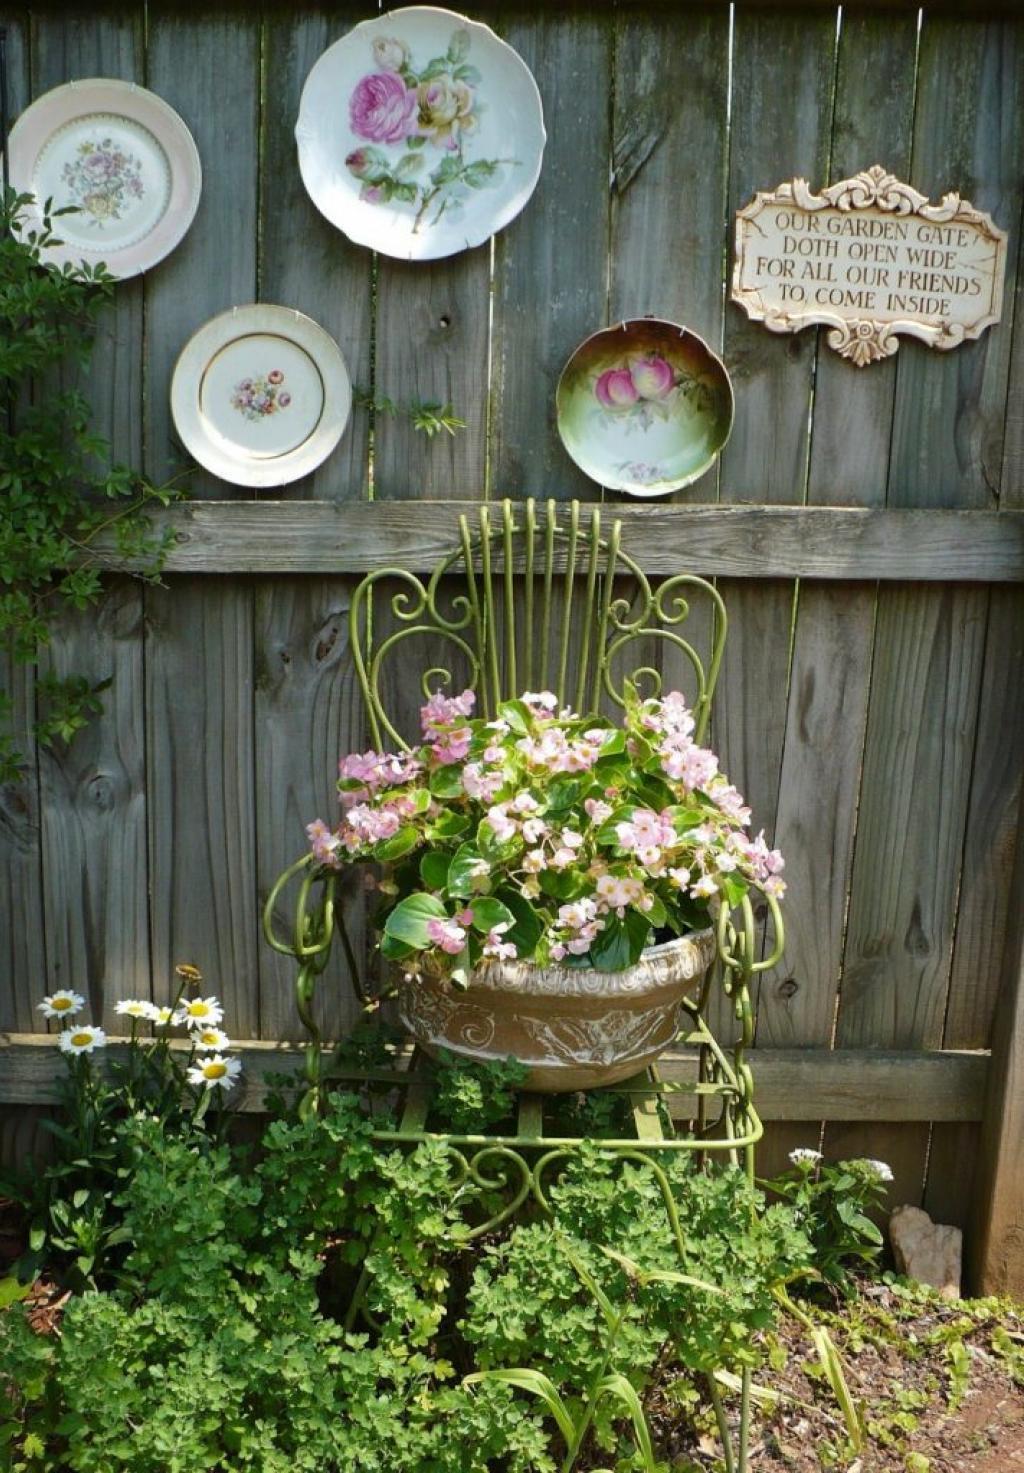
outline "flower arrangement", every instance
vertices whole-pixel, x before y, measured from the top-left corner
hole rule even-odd
[[[340,763],[341,820],[333,829],[318,818],[306,828],[315,861],[326,870],[361,861],[383,866],[377,922],[383,955],[413,973],[447,976],[464,986],[474,966],[511,958],[618,972],[634,964],[653,939],[703,929],[755,887],[778,899],[784,892],[782,855],[748,832],[750,812],[711,751],[694,742],[695,720],[681,693],[643,700],[631,691],[621,725],[561,708],[551,691],[530,692],[500,705],[495,721],[472,718],[476,696],[468,690],[455,697],[434,694],[421,709],[423,742],[412,752],[350,754]]]

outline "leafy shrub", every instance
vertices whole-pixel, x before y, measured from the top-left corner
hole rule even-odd
[[[881,1231],[867,1214],[883,1205],[893,1174],[887,1163],[869,1159],[854,1159],[827,1164],[818,1150],[800,1147],[790,1153],[791,1170],[763,1184],[771,1193],[790,1205],[796,1218],[814,1246],[814,1270],[822,1280],[845,1293],[852,1288],[851,1266],[872,1267],[877,1263],[884,1243]]]

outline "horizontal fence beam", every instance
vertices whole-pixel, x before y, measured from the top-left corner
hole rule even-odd
[[[871,509],[770,505],[616,505],[600,506],[603,530],[622,520],[624,548],[651,576],[687,572],[747,578],[800,578],[843,581],[1024,582],[1024,512]],[[458,518],[464,511],[475,526],[479,502],[280,502],[198,501],[179,504],[156,513],[153,521],[173,538],[165,566],[167,573],[258,573],[361,574],[385,565],[425,573],[458,542]],[[103,552],[120,566],[133,571],[140,563],[118,559],[112,543]],[[586,506],[584,523],[594,508]]]
[[[765,1049],[751,1051],[757,1109],[766,1121],[858,1120],[896,1122],[919,1121],[966,1122],[981,1120],[989,1057],[984,1051],[909,1051],[798,1049]],[[0,1104],[51,1105],[59,1099],[57,1084],[65,1066],[52,1035],[0,1035]],[[244,1063],[239,1108],[258,1112],[264,1104],[264,1076],[301,1069],[306,1054],[301,1045],[249,1040],[234,1047]],[[658,1068],[664,1082],[694,1083],[697,1076],[697,1051],[681,1050],[665,1054]],[[688,1112],[690,1096],[670,1097],[670,1107],[677,1116]],[[113,1041],[108,1053],[95,1055],[98,1062],[116,1051]]]

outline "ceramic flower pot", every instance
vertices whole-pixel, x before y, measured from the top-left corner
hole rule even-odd
[[[422,974],[400,981],[399,1010],[403,1022],[418,1044],[433,1057],[441,1048],[478,1063],[515,1057],[530,1070],[526,1088],[548,1092],[566,1092],[613,1084],[647,1067],[670,1045],[678,1032],[680,1008],[685,997],[698,986],[716,954],[713,932],[705,930],[646,949],[636,966],[616,973],[554,965],[544,968],[520,961],[488,961],[473,971],[468,990],[457,990],[446,980]]]

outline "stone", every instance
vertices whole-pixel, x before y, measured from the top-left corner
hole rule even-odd
[[[928,1213],[917,1207],[905,1205],[895,1209],[890,1216],[889,1233],[897,1270],[911,1279],[936,1289],[942,1298],[949,1300],[959,1299],[961,1291],[962,1231],[956,1227],[934,1223]]]

